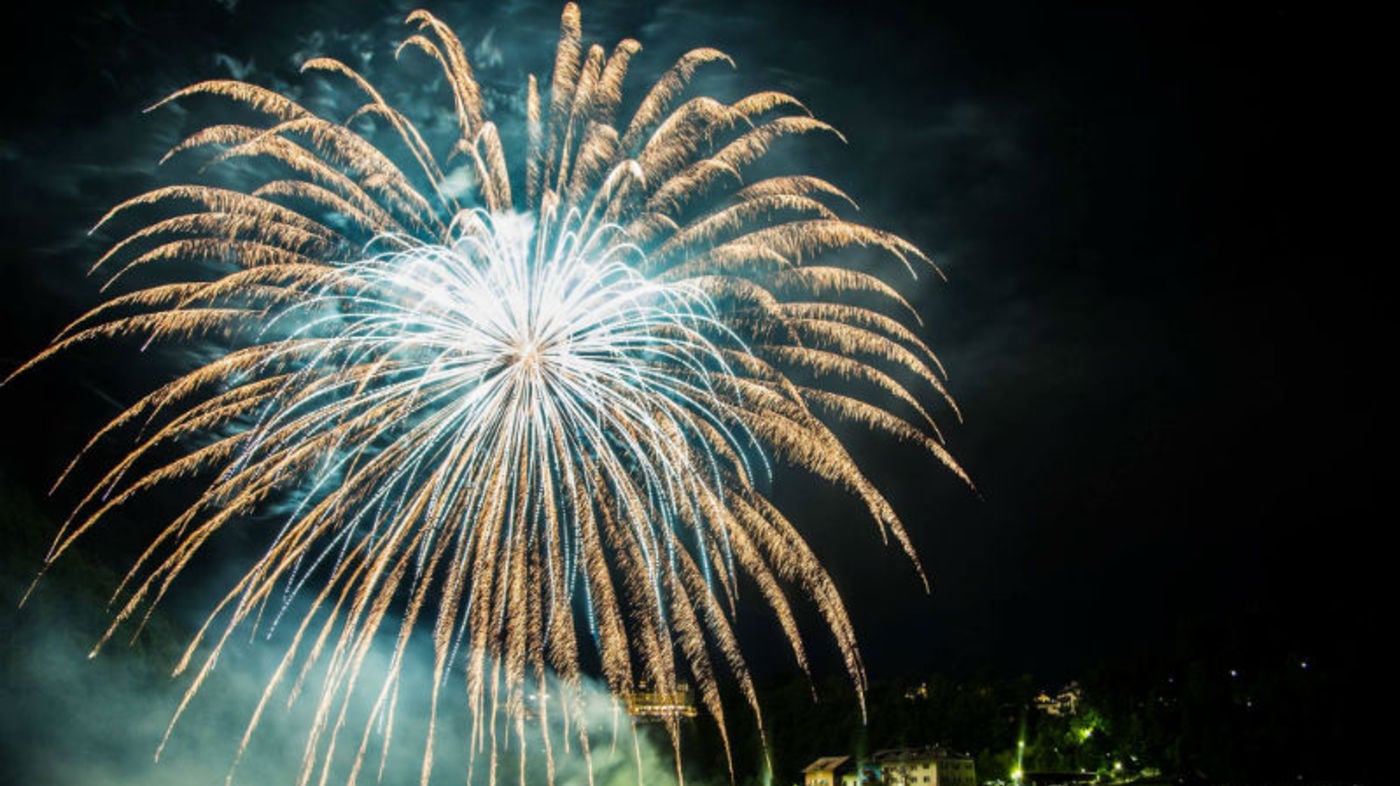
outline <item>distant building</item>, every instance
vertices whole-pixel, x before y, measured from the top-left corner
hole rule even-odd
[[[804,769],[804,786],[842,786],[845,777],[855,774],[855,769],[849,756],[829,756],[818,759]]]
[[[694,718],[697,714],[696,708],[691,700],[688,686],[681,685],[672,690],[653,689],[643,683],[639,689],[627,692],[623,695],[627,711],[635,722],[664,721]]]
[[[1048,715],[1057,716],[1072,716],[1077,714],[1077,709],[1083,695],[1082,689],[1077,681],[1072,681],[1053,696],[1046,692],[1042,692],[1034,698],[1034,704],[1037,709]]]
[[[856,762],[849,756],[830,756],[821,758],[804,768],[804,786],[976,786],[974,765],[971,756],[951,752],[939,746],[926,746],[919,748],[902,748],[877,751],[867,760]]]
[[[938,745],[919,748],[902,748],[877,751],[870,759],[877,777],[876,783],[886,786],[977,786],[973,760],[969,755],[952,752]]]

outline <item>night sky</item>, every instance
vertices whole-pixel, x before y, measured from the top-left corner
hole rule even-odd
[[[862,206],[861,221],[899,233],[930,253],[949,278],[903,286],[920,308],[965,420],[944,419],[949,446],[978,484],[974,493],[929,458],[853,432],[854,449],[910,528],[935,586],[927,597],[898,548],[884,545],[856,503],[797,478],[777,492],[835,576],[852,612],[871,676],[886,678],[935,671],[1029,673],[1051,686],[1103,660],[1166,646],[1193,621],[1282,626],[1289,647],[1323,653],[1363,646],[1376,629],[1385,555],[1374,543],[1384,446],[1380,405],[1368,379],[1384,358],[1379,288],[1369,283],[1379,256],[1349,252],[1347,196],[1335,187],[1336,170],[1355,163],[1342,137],[1346,114],[1319,53],[1334,41],[1330,22],[1266,6],[1219,13],[1182,4],[938,4],[875,3],[697,4],[583,3],[584,39],[608,45],[629,34],[644,43],[629,84],[635,92],[685,49],[710,44],[734,56],[739,71],[712,75],[722,89],[781,88],[845,133],[850,144],[804,143],[782,153],[847,190]],[[274,86],[296,82],[295,63],[309,55],[385,45],[408,6],[386,3],[227,3],[31,4],[4,10],[4,29],[42,55],[4,47],[7,105],[0,119],[1,373],[21,363],[100,295],[83,273],[104,247],[84,233],[111,204],[164,182],[154,164],[175,133],[171,116],[140,111],[172,89],[203,78],[234,76]],[[31,498],[51,521],[62,520],[74,490],[45,498],[46,487],[96,427],[155,381],[130,359],[90,350],[0,388],[0,478],[11,493]],[[429,3],[469,44],[502,58],[485,76],[523,85],[523,69],[546,73],[559,4]],[[760,672],[789,668],[760,654],[778,635],[758,608],[741,622]],[[818,626],[809,628],[819,670],[840,666]]]

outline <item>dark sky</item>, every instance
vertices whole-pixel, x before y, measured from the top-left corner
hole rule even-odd
[[[939,670],[1031,671],[1047,681],[1071,678],[1102,659],[1166,645],[1184,620],[1257,616],[1295,626],[1300,647],[1366,639],[1384,557],[1371,543],[1382,465],[1367,453],[1380,441],[1380,409],[1366,383],[1382,324],[1367,260],[1346,253],[1343,201],[1328,185],[1346,152],[1337,141],[1340,104],[1316,55],[1334,31],[1326,21],[1262,5],[1220,13],[1184,4],[874,3],[775,3],[743,8],[670,1],[641,12],[616,3],[584,3],[584,37],[607,44],[631,34],[646,45],[631,86],[691,46],[716,45],[738,61],[731,85],[787,89],[847,135],[850,144],[802,146],[801,167],[840,184],[862,204],[862,220],[905,235],[941,263],[950,281],[908,287],[925,315],[925,334],[946,365],[966,422],[946,425],[950,446],[978,483],[974,494],[929,460],[873,439],[855,446],[910,528],[935,584],[926,597],[904,559],[848,501],[804,488],[781,488],[847,596],[873,677]],[[174,133],[168,118],[139,112],[174,87],[237,70],[267,85],[295,80],[293,59],[398,34],[399,6],[369,3],[24,4],[4,10],[4,28],[30,48],[6,47],[7,107],[0,121],[0,265],[4,265],[0,367],[15,367],[99,295],[83,271],[102,249],[83,234],[109,205],[160,182],[153,164]],[[38,497],[88,435],[150,380],[133,379],[125,360],[88,352],[0,389],[3,482]],[[521,1],[503,6],[431,4],[473,47],[492,29],[505,80],[545,66],[557,4]],[[59,519],[71,495],[39,503]]]

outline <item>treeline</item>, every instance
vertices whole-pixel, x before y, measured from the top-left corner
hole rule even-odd
[[[872,681],[864,721],[849,681],[835,676],[810,683],[800,677],[768,682],[759,686],[768,756],[765,764],[755,724],[737,694],[727,700],[738,784],[800,784],[802,768],[823,755],[863,756],[880,749],[936,743],[975,756],[979,781],[1009,780],[1013,771],[1095,772],[1104,780],[1159,779],[1209,783],[1381,783],[1382,725],[1370,720],[1386,708],[1389,667],[1361,629],[1339,635],[1334,624],[1325,636],[1308,635],[1289,614],[1236,613],[1181,626],[1172,645],[1104,661],[1077,678],[1083,696],[1073,714],[1054,716],[1034,708],[1034,697],[1043,690],[1056,693],[1064,682],[1042,682],[1029,675],[1010,677],[983,674],[956,678],[938,674]],[[702,717],[686,732],[687,769],[708,783],[725,773],[724,755],[713,723]],[[763,774],[771,765],[772,781]]]

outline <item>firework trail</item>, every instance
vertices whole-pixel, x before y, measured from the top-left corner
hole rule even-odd
[[[930,263],[910,242],[837,216],[849,197],[824,180],[799,174],[749,181],[744,175],[778,138],[833,130],[784,93],[759,92],[729,104],[686,92],[697,68],[730,59],[713,48],[685,53],[623,120],[623,81],[638,42],[583,48],[578,7],[565,6],[551,83],[528,82],[523,178],[515,180],[459,38],[428,12],[412,12],[400,57],[427,57],[441,69],[455,114],[452,140],[440,144],[343,62],[317,57],[303,67],[341,81],[362,105],[341,122],[320,117],[280,93],[239,81],[212,80],[181,89],[155,106],[204,94],[235,103],[259,123],[213,125],[194,132],[166,156],[205,155],[212,180],[250,158],[270,162],[276,173],[241,191],[207,184],[162,187],[115,206],[98,226],[129,213],[158,215],[114,245],[93,268],[154,284],[112,298],[74,321],[28,367],[80,343],[130,337],[149,343],[216,342],[228,351],[154,390],[103,427],[87,446],[135,436],[135,446],[96,483],[54,541],[51,562],[118,505],[181,478],[199,478],[203,491],[148,546],[117,591],[115,620],[98,647],[126,623],[139,626],[205,544],[226,526],[279,505],[290,506],[267,549],[217,604],[175,669],[194,672],[177,721],[236,629],[293,625],[289,646],[252,716],[244,743],[279,690],[295,699],[308,681],[321,683],[299,783],[325,779],[337,748],[354,749],[354,783],[375,740],[388,752],[402,661],[413,636],[430,636],[434,679],[422,781],[432,769],[435,718],[449,669],[463,669],[473,728],[470,748],[497,778],[497,725],[525,741],[528,715],[561,712],[565,729],[579,710],[580,654],[591,648],[612,690],[692,684],[729,747],[717,680],[729,673],[757,715],[759,707],[731,622],[739,578],[750,576],[777,617],[800,668],[808,662],[787,594],[795,588],[820,609],[859,692],[865,680],[851,622],[830,578],[799,532],[765,496],[773,460],[803,469],[860,497],[880,530],[918,562],[899,519],[828,426],[849,421],[920,445],[966,481],[913,388],[930,388],[956,413],[934,355],[907,324],[918,315],[885,279],[841,264],[857,246],[884,257],[897,274]],[[345,731],[347,711],[370,647],[382,633],[395,636],[389,670],[362,732]],[[556,678],[556,700],[527,710],[527,695]],[[588,757],[588,734],[578,722],[563,740]],[[471,176],[467,194],[447,185],[458,169]],[[547,778],[554,778],[552,741],[544,731]],[[307,609],[283,620],[299,590]]]

